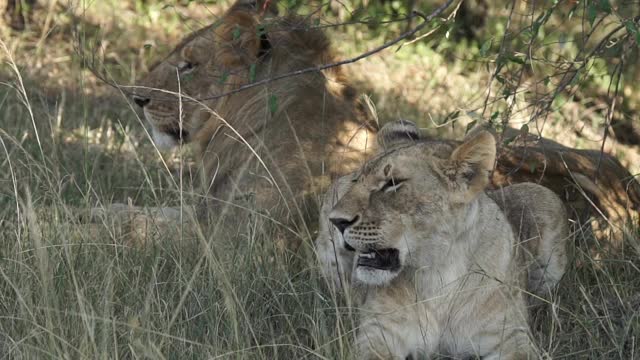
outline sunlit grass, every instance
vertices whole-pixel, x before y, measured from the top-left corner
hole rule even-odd
[[[313,261],[309,237],[299,252],[287,252],[274,244],[269,233],[257,231],[259,219],[249,217],[240,223],[234,236],[223,237],[203,232],[192,223],[157,232],[144,244],[133,244],[121,222],[108,215],[89,225],[78,214],[93,208],[128,202],[146,206],[181,205],[177,182],[181,161],[188,162],[190,153],[164,154],[166,163],[151,145],[140,120],[121,93],[93,78],[83,57],[73,49],[78,34],[92,44],[100,40],[104,50],[102,60],[118,81],[131,81],[190,27],[210,19],[193,5],[170,8],[138,2],[80,2],[74,13],[87,23],[78,23],[69,12],[56,15],[49,40],[42,42],[40,32],[19,35],[0,28],[8,52],[1,54],[0,128],[0,310],[0,359],[68,359],[189,359],[216,358],[247,359],[338,359],[351,357],[356,315],[341,294],[332,293],[321,279]],[[638,235],[627,238],[627,246],[615,254],[593,246],[587,234],[577,233],[571,264],[553,303],[535,309],[533,327],[539,346],[553,358],[591,358],[630,359],[638,356],[640,297],[640,262],[632,244],[638,245]],[[483,89],[486,72],[465,73],[470,65],[457,58],[453,62],[432,48],[421,45],[403,50],[398,57],[378,57],[350,69],[373,96],[383,121],[398,117],[413,118],[432,130],[448,112],[476,104]],[[196,182],[185,174],[184,195],[188,204]],[[365,47],[375,46],[380,41],[362,36]],[[181,22],[182,16],[191,16],[193,22]],[[16,62],[6,63],[10,53]],[[452,53],[463,54],[462,47]]]

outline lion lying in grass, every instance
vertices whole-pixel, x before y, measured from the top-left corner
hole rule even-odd
[[[183,143],[195,143],[201,164],[207,201],[197,211],[216,215],[236,209],[236,215],[257,211],[281,224],[294,227],[294,231],[299,234],[306,232],[301,226],[310,221],[316,221],[318,205],[316,201],[335,177],[352,171],[363,162],[375,139],[375,124],[369,121],[355,91],[346,80],[340,68],[289,77],[218,98],[216,96],[230,92],[242,86],[288,73],[332,62],[334,58],[328,39],[321,30],[313,28],[309,19],[294,16],[270,18],[262,18],[259,13],[264,4],[253,1],[239,0],[215,23],[188,35],[170,55],[152,68],[136,87],[134,100],[142,109],[150,125],[155,143],[160,147],[171,147]]]
[[[453,150],[445,144],[434,142],[412,142],[417,136],[417,129],[407,121],[385,125],[380,135],[386,150],[365,164],[361,170],[338,181],[326,198],[321,219],[321,232],[315,244],[325,273],[339,282],[336,260],[347,275],[358,285],[363,297],[357,346],[360,359],[403,359],[407,356],[445,354],[455,357],[474,356],[509,359],[537,358],[535,347],[529,340],[526,292],[547,295],[564,274],[567,261],[565,243],[569,236],[566,211],[560,199],[551,191],[536,184],[524,183],[485,193],[496,154],[495,137],[484,131],[476,133]],[[337,231],[331,232],[328,221]]]
[[[314,231],[319,207],[316,200],[335,178],[353,171],[373,152],[377,129],[365,112],[354,89],[339,68],[288,77],[220,97],[249,84],[335,61],[328,39],[320,29],[312,27],[308,18],[260,16],[264,2],[239,0],[215,23],[188,35],[167,57],[152,68],[135,89],[134,101],[142,108],[156,143],[161,148],[194,143],[202,174],[202,194],[206,198],[196,209],[198,219],[228,214],[227,218],[236,220],[225,223],[235,227],[239,215],[257,214],[288,234],[294,244]],[[611,155],[566,148],[543,140],[536,143],[514,144],[501,148],[492,181],[494,187],[523,182],[538,182],[554,190],[573,210],[570,215],[582,225],[592,213],[615,230],[616,239],[622,238],[621,225],[635,216],[640,205],[640,186]],[[124,207],[117,204],[111,211],[133,216],[127,223],[153,228],[156,215],[167,218],[158,221],[163,224],[182,219],[181,212],[168,209],[143,211],[135,207]],[[132,229],[136,242],[145,240],[147,230]],[[103,209],[95,209],[94,214],[104,214]]]

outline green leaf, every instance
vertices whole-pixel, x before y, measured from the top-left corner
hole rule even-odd
[[[215,21],[211,26],[210,24],[210,30],[212,30],[216,29],[222,25],[224,23],[220,20]]]
[[[571,80],[569,84],[569,85],[573,86],[579,83],[580,79],[580,76],[583,71],[578,70],[575,74],[574,76]]]
[[[256,78],[256,64],[254,63],[250,65],[249,74],[249,80],[251,83],[255,82]]]
[[[233,39],[233,40],[237,40],[240,36],[241,32],[240,27],[236,25],[232,33]]]
[[[503,140],[503,144],[506,145],[508,145],[514,141],[517,137],[517,135],[515,136],[507,137]]]
[[[534,22],[532,26],[531,33],[532,31],[533,36],[537,36],[540,29],[543,24],[547,23],[553,12],[553,7],[548,9],[545,13],[541,14]]]
[[[515,63],[522,64],[522,65],[526,64],[526,60],[522,57],[518,56],[514,54],[511,54],[507,56],[508,60],[509,60]]]
[[[445,124],[451,120],[454,119],[458,118],[459,114],[460,114],[460,110],[456,110],[456,111],[450,113],[445,117],[444,117],[440,123],[440,125]]]
[[[483,43],[480,49],[480,56],[485,58],[491,48],[492,44],[493,38],[491,38]]]
[[[612,10],[611,4],[610,4],[609,0],[599,0],[599,9],[604,12],[608,14],[611,14]]]
[[[436,17],[438,18],[434,18],[431,22],[434,26],[435,27],[442,25],[447,22],[446,21],[446,20],[442,18]]]
[[[569,11],[567,17],[570,21],[572,19],[578,7],[577,2],[575,6],[574,4]]]
[[[532,37],[536,35],[537,35],[538,32],[541,26],[546,19],[543,14],[541,16],[533,22],[532,29],[531,28]]]
[[[638,31],[638,30],[634,21],[632,20],[626,20],[624,23],[625,26],[628,32],[635,33]]]
[[[271,95],[269,98],[269,109],[272,115],[277,111],[278,107],[277,99],[276,95]]]
[[[593,25],[597,16],[597,10],[595,2],[592,1],[588,6],[587,11],[587,18],[590,24],[590,26],[594,26]]]
[[[193,79],[194,75],[193,73],[190,73],[183,75],[181,78],[182,81],[187,82]]]
[[[523,135],[527,135],[529,133],[529,129],[528,124],[523,124],[520,130],[520,133]]]
[[[637,23],[632,20],[626,20],[624,24],[627,30],[630,35],[635,35],[635,39],[637,44],[640,46],[640,29]]]
[[[225,70],[222,74],[219,81],[220,84],[225,84],[229,76],[229,72]]]
[[[466,134],[476,125],[477,121],[475,120],[471,121],[466,127],[465,134]]]

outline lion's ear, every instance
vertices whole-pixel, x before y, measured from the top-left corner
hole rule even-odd
[[[418,140],[420,135],[418,128],[414,122],[407,120],[397,120],[386,124],[381,128],[378,134],[378,144],[382,149],[386,149],[403,144],[412,143]]]
[[[451,190],[459,195],[462,201],[469,201],[486,188],[490,180],[489,175],[493,168],[496,157],[496,145],[495,138],[488,131],[481,131],[468,138],[452,152],[450,158],[442,163],[441,169],[446,181],[449,183]]]
[[[267,1],[261,1],[239,0],[231,7],[223,17],[220,25],[214,28],[216,40],[219,45],[215,54],[217,64],[223,67],[230,68],[249,65],[253,63],[261,56],[270,50],[271,47],[265,27],[260,24],[259,17],[260,6],[264,6]]]

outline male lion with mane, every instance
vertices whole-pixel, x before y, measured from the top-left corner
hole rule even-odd
[[[339,69],[311,72],[278,80],[226,95],[242,86],[295,71],[314,67],[334,61],[329,41],[322,31],[312,27],[309,19],[293,16],[267,18],[259,13],[271,3],[239,0],[216,22],[187,36],[166,58],[152,68],[135,88],[134,102],[142,108],[150,127],[154,141],[159,147],[170,147],[189,142],[196,144],[204,173],[204,186],[208,200],[205,206],[198,209],[217,215],[236,209],[254,209],[287,226],[295,226],[316,220],[319,206],[313,201],[337,175],[343,175],[360,166],[375,138],[376,127],[368,118],[355,92]],[[299,234],[303,229],[293,229]]]
[[[567,262],[565,245],[569,235],[567,216],[563,203],[551,190],[532,183],[523,183],[492,191],[485,191],[497,156],[494,136],[485,131],[476,132],[455,148],[443,142],[413,141],[418,138],[416,126],[406,120],[386,125],[378,136],[385,150],[369,161],[357,172],[339,179],[327,194],[321,215],[321,229],[316,245],[324,273],[337,281],[354,281],[356,292],[362,295],[361,316],[356,345],[360,359],[403,359],[410,356],[444,354],[455,357],[478,356],[484,358],[521,359],[538,357],[529,336],[526,294],[548,295],[564,273]]]
[[[281,17],[265,16],[260,13],[273,14],[273,1],[238,0],[218,21],[189,35],[163,60],[153,67],[135,88],[133,99],[143,110],[155,142],[160,147],[171,147],[183,143],[195,143],[202,172],[202,187],[206,199],[198,209],[198,219],[212,215],[257,213],[276,224],[298,242],[301,234],[310,233],[305,224],[315,224],[318,208],[315,200],[335,177],[346,174],[356,169],[373,149],[377,126],[373,123],[340,68],[304,73],[269,82],[272,78],[335,61],[329,40],[321,30],[312,26],[308,17],[287,16]],[[526,137],[522,145],[501,146],[492,180],[493,187],[523,182],[540,182],[560,195],[572,210],[570,215],[583,225],[591,208],[615,230],[623,226],[628,219],[637,219],[637,211],[640,207],[640,184],[610,155],[563,147],[541,138],[534,143]],[[179,211],[164,208],[160,213],[150,208],[154,221],[180,221]],[[237,215],[220,218],[234,220],[216,223],[238,227]],[[115,204],[112,210],[134,213],[139,210]],[[141,222],[133,221],[132,227],[148,228],[146,219]],[[266,81],[258,86],[239,89],[260,81]]]

